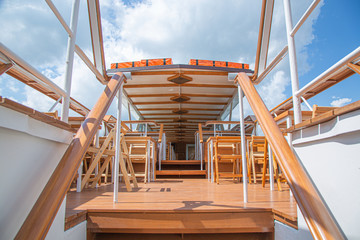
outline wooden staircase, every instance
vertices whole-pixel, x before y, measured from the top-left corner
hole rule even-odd
[[[274,239],[274,217],[271,209],[240,209],[229,211],[223,210],[195,211],[191,210],[173,211],[156,210],[150,211],[113,211],[109,212],[99,211],[88,211],[87,234],[87,240],[104,239],[201,239]]]
[[[157,178],[205,178],[206,176],[206,171],[204,170],[200,170],[201,161],[199,160],[167,160],[161,162],[161,169],[163,170],[157,170],[156,173]]]

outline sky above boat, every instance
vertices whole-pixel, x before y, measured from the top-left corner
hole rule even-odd
[[[101,0],[100,4],[106,64],[109,69],[112,62],[133,61],[142,59],[171,57],[174,63],[187,64],[191,58],[250,63],[250,69],[254,67],[261,7],[261,1],[251,1],[227,0],[221,1],[197,0],[171,1],[165,0],[139,1],[111,1]],[[61,87],[63,87],[67,41],[67,34],[44,1],[30,0],[0,0],[0,16],[1,42]],[[300,88],[359,46],[360,32],[356,30],[360,8],[360,1],[350,0],[342,2],[330,1],[322,1],[296,35],[296,41]],[[269,109],[291,96],[288,56],[282,61],[257,88]],[[83,62],[75,55],[71,95],[90,109],[93,106],[103,88]],[[0,95],[12,99],[41,111],[48,111],[55,102],[5,74],[0,77]],[[311,105],[316,104],[323,106],[339,106],[359,100],[360,76],[356,75],[308,101]],[[276,0],[275,5],[268,60],[269,63],[287,43],[283,7],[283,1]],[[84,50],[88,57],[92,59],[90,34],[86,1],[81,1],[78,30],[76,42]],[[311,0],[291,1],[293,16],[294,25],[311,3]],[[53,0],[54,3],[68,24],[70,20],[72,0]],[[115,115],[115,105],[109,110]],[[250,114],[250,109],[247,105],[245,113]]]

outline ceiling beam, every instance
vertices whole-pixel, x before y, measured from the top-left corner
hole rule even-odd
[[[178,85],[174,83],[165,83],[161,84],[126,84],[125,83],[124,88],[154,88],[173,87],[191,87],[210,88],[236,88],[236,86],[228,84],[203,84],[187,83],[179,85]],[[132,72],[132,76],[134,75]]]
[[[148,105],[165,104],[192,104],[209,105],[225,105],[228,103],[226,102],[195,102],[189,101],[178,103],[180,102],[170,101],[158,101],[156,102],[132,102],[136,105]]]
[[[164,110],[169,111],[178,110],[180,109],[168,108],[142,108],[137,110],[141,111],[139,112],[150,111],[160,111]],[[181,110],[194,111],[215,111],[219,112],[222,111],[222,107],[221,109],[214,109],[198,108],[181,108]]]
[[[129,97],[133,98],[137,98],[154,97],[168,97],[179,96],[179,94],[171,93],[169,94],[136,94],[128,95]],[[228,95],[212,94],[183,94],[182,92],[181,96],[192,97],[203,97],[220,98],[228,98],[232,97],[232,95]]]

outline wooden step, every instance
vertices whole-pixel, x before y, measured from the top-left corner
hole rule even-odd
[[[274,233],[274,217],[271,209],[241,209],[228,211],[224,210],[204,210],[200,211],[188,210],[167,211],[163,210],[141,211],[139,210],[127,211],[113,210],[88,210],[87,228],[89,233],[106,233],[159,234],[209,234],[232,233]]]
[[[201,161],[199,160],[165,160],[160,162],[162,163],[160,164],[165,165],[200,165],[201,163]]]
[[[206,173],[206,170],[163,170],[159,171],[160,170],[156,171],[156,175],[159,176],[165,176],[163,175],[170,176],[185,176],[204,175],[205,177]]]

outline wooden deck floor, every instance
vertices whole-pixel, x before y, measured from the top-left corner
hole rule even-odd
[[[121,184],[119,190],[119,203],[113,203],[113,184],[103,185],[96,189],[85,189],[82,193],[77,193],[74,188],[67,194],[66,215],[67,220],[75,217],[73,216],[85,215],[86,210],[98,210],[135,211],[179,211],[183,210],[200,211],[217,211],[222,210],[227,211],[251,208],[271,208],[278,216],[280,221],[282,217],[288,221],[296,221],[297,217],[296,202],[290,195],[287,185],[283,185],[284,190],[282,192],[269,190],[269,184],[264,188],[259,184],[248,184],[248,203],[244,205],[242,191],[242,184],[233,182],[232,180],[222,180],[219,185],[213,183],[209,183],[207,179],[159,179],[155,182],[145,184],[140,182],[138,189],[134,189],[133,192],[126,192],[125,186]]]

